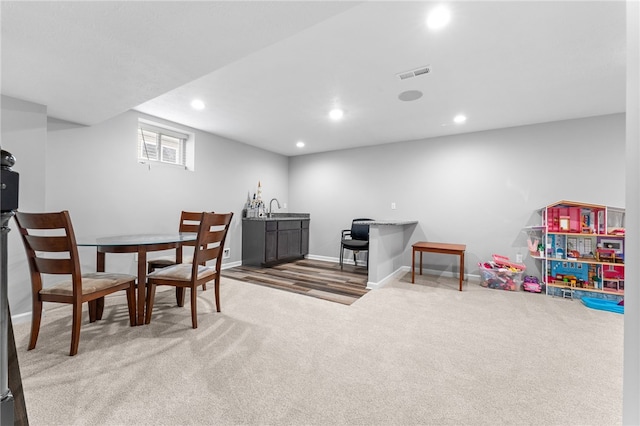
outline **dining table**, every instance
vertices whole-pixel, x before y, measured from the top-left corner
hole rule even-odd
[[[77,237],[77,245],[86,247],[93,246],[97,247],[96,268],[97,272],[105,272],[106,253],[132,253],[137,254],[137,283],[136,306],[136,325],[143,325],[145,317],[146,283],[147,271],[147,253],[157,251],[176,249],[176,263],[182,263],[182,245],[186,242],[196,241],[197,233],[151,233],[149,234],[133,234],[109,236],[87,237]],[[99,319],[104,306],[104,300],[100,299],[95,308],[99,314]]]

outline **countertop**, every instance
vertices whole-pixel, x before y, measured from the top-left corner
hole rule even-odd
[[[273,213],[272,217],[265,216],[259,217],[243,218],[243,220],[252,221],[276,221],[297,220],[301,220],[310,219],[310,213]]]
[[[378,225],[407,225],[416,224],[419,222],[416,220],[403,220],[392,219],[388,220],[379,220],[357,221],[353,222],[359,224]]]

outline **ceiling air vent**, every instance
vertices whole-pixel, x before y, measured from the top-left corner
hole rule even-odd
[[[407,71],[397,74],[397,76],[400,80],[404,80],[410,78],[416,77],[422,75],[427,74],[431,72],[431,67],[428,65],[413,70]]]

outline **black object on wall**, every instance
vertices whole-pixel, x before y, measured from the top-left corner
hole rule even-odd
[[[10,168],[15,164],[15,157],[5,150],[1,150],[0,163],[0,199],[1,221],[0,261],[1,265],[0,284],[0,425],[28,425],[28,421],[22,388],[22,384],[8,302],[7,247],[7,235],[10,229],[7,225],[14,212],[18,207],[18,192],[19,174]]]
[[[15,163],[15,157],[7,151],[1,149],[0,164],[0,185],[1,189],[0,206],[2,212],[8,212],[18,210],[18,196],[19,174],[16,172],[11,170],[11,168]]]

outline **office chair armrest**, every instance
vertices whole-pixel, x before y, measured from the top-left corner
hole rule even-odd
[[[351,236],[351,231],[350,229],[346,229],[341,231],[342,235],[342,239],[343,239],[347,236]]]

